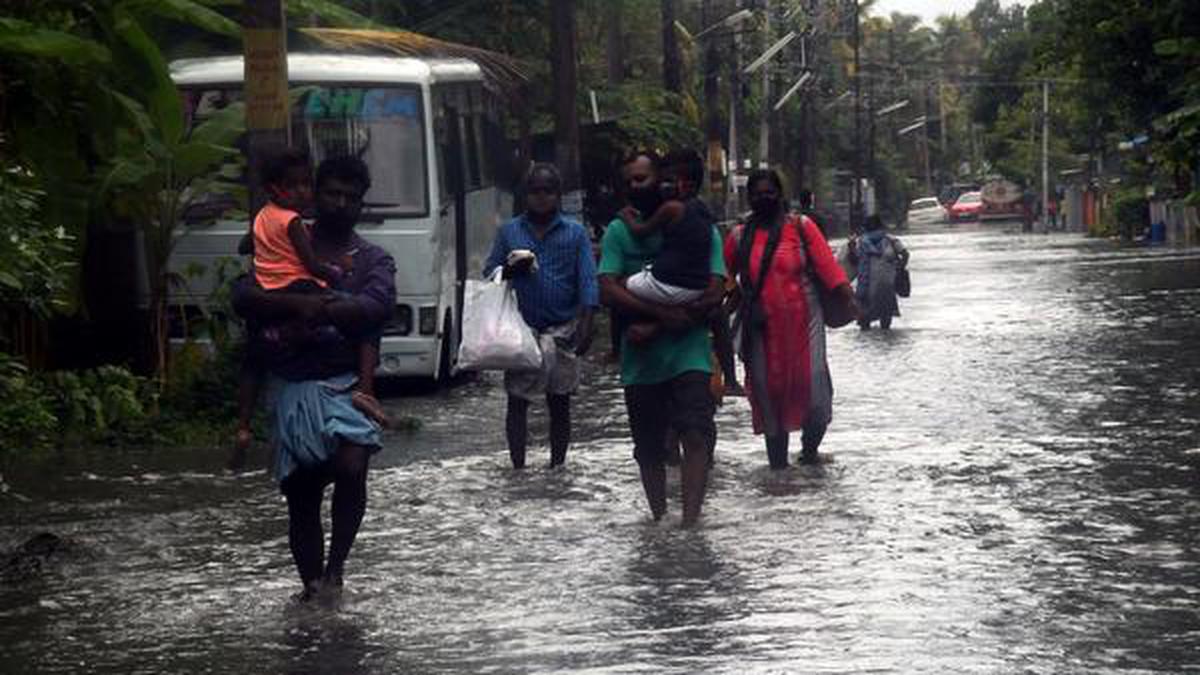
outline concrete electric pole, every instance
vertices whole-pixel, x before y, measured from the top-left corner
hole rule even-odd
[[[290,145],[290,114],[288,98],[287,38],[283,0],[245,0],[243,8],[244,81],[245,123],[247,134],[246,155],[250,192],[250,214],[256,213],[266,200],[260,178],[262,162],[269,154]]]

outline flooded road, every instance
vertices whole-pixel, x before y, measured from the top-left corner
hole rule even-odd
[[[1126,249],[1069,235],[1023,236],[991,228],[907,235],[915,291],[891,333],[835,330],[828,341],[836,393],[834,421],[823,447],[832,460],[818,467],[771,473],[744,400],[728,402],[719,412],[717,462],[701,528],[679,532],[677,498],[670,523],[650,523],[637,479],[615,369],[596,354],[575,408],[576,440],[564,471],[510,471],[503,439],[503,393],[495,376],[437,394],[392,398],[391,411],[425,420],[419,432],[391,432],[369,479],[369,511],[347,571],[347,590],[339,607],[296,606],[283,500],[263,474],[223,475],[221,453],[124,453],[112,450],[18,466],[5,478],[27,501],[0,494],[0,549],[7,550],[40,530],[72,538],[82,550],[32,583],[0,587],[0,673],[293,673],[512,672],[1179,672],[1200,669],[1200,251]],[[531,466],[545,465],[545,418],[537,407],[531,418]]]

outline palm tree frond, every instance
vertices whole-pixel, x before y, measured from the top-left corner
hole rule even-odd
[[[378,30],[372,29],[308,28],[304,28],[300,31],[329,47],[347,50],[380,50],[404,56],[465,58],[478,63],[488,80],[506,94],[514,97],[530,79],[516,60],[506,55],[484,49],[437,39],[417,33],[398,29]]]

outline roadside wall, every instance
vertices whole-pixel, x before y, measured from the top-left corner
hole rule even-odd
[[[1150,204],[1151,236],[1152,240],[1159,241],[1174,245],[1193,246],[1200,244],[1200,213],[1197,208],[1185,205],[1182,200],[1151,200]]]

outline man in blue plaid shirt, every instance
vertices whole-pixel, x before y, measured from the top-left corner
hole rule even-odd
[[[589,235],[581,224],[560,214],[561,178],[553,164],[533,164],[525,179],[526,211],[501,227],[483,270],[486,277],[502,266],[504,278],[512,280],[521,314],[537,336],[544,357],[541,370],[506,372],[504,380],[508,398],[505,432],[514,469],[525,467],[528,404],[538,396],[545,395],[550,418],[551,467],[563,464],[570,441],[570,396],[579,384],[579,358],[585,354],[592,342],[592,317],[599,300],[594,259]]]

